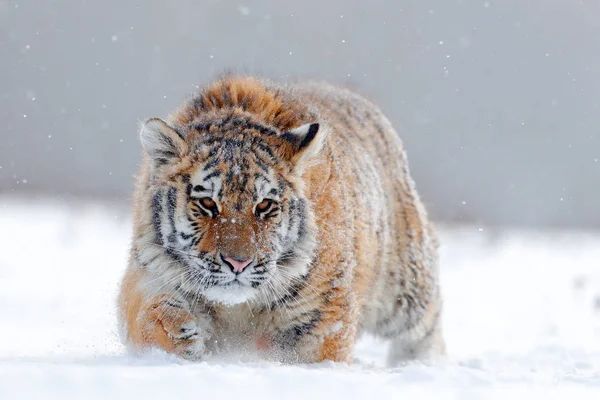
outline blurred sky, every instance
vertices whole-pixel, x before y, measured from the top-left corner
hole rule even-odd
[[[127,204],[140,152],[137,121],[153,116],[163,117],[192,92],[226,70],[251,73],[282,80],[313,78],[351,86],[379,104],[395,125],[406,145],[413,176],[430,211],[436,220],[529,227],[600,227],[600,78],[600,0],[424,0],[388,1],[340,0],[272,1],[45,0],[0,1],[0,116],[4,124],[0,134],[0,193],[111,198]]]

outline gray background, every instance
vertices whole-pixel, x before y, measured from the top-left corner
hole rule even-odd
[[[379,103],[398,129],[408,150],[411,168],[423,197],[436,220],[530,227],[600,227],[600,138],[597,131],[600,121],[600,0],[422,0],[390,1],[327,0],[313,1],[124,1],[26,0],[0,2],[0,120],[0,194],[75,196],[111,198],[126,205],[140,153],[137,132],[138,121],[151,116],[164,116],[196,88],[226,70],[256,73],[275,79],[316,78],[349,85]]]

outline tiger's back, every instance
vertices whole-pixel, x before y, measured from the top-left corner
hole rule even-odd
[[[337,171],[338,187],[327,188],[332,197],[339,196],[342,203],[347,235],[344,252],[356,260],[353,289],[360,304],[360,327],[373,334],[394,340],[392,359],[426,357],[444,352],[440,323],[441,305],[438,277],[438,246],[436,233],[420,200],[409,171],[407,158],[400,139],[389,121],[376,106],[364,98],[348,90],[323,83],[309,83],[296,86],[299,95],[314,105],[332,129],[327,141],[331,151],[329,162]],[[322,216],[324,226],[331,215],[326,211]],[[314,183],[318,188],[320,177]],[[336,234],[335,243],[340,243]]]
[[[161,255],[144,265],[140,262],[161,252],[148,250],[170,223],[173,235],[179,234],[179,215],[174,210],[168,218],[159,216],[152,204],[158,186],[163,185],[161,201],[177,210],[192,198],[189,181],[216,174],[226,194],[211,194],[219,205],[216,214],[237,208],[245,226],[230,227],[227,218],[192,217],[181,210],[181,219],[201,218],[190,224],[209,224],[199,229],[204,236],[213,229],[217,238],[210,248],[188,248],[201,254],[230,252],[244,253],[256,273],[261,258],[236,249],[250,249],[248,242],[256,243],[262,228],[243,212],[243,198],[233,206],[233,192],[258,191],[263,178],[281,191],[276,203],[280,218],[273,225],[273,236],[264,236],[265,254],[278,253],[271,262],[271,287],[235,304],[225,304],[205,288],[195,293],[171,286],[166,295],[177,298],[193,320],[206,332],[201,349],[214,340],[261,347],[280,360],[310,362],[324,360],[351,361],[352,349],[358,334],[364,330],[393,340],[390,360],[430,357],[445,352],[441,336],[437,244],[435,234],[409,174],[407,159],[395,130],[376,106],[350,91],[325,84],[303,83],[285,87],[251,78],[228,77],[210,86],[171,115],[163,128],[175,132],[158,140],[176,142],[176,150],[159,149],[160,157],[172,156],[178,161],[152,169],[152,141],[138,185],[135,209],[136,233],[132,250],[132,259],[122,287],[121,313],[128,343],[139,346],[157,346],[184,356],[176,345],[192,346],[194,342],[169,342],[158,333],[150,338],[135,334],[143,307],[159,307],[165,296],[155,299],[158,285],[143,282],[171,280],[175,273],[163,266],[174,261]],[[272,153],[272,165],[260,165],[249,159],[248,154],[264,158]],[[237,275],[244,267],[231,263],[225,262]],[[190,148],[201,148],[204,156],[194,156]],[[233,238],[229,243],[217,232]],[[168,175],[161,184],[152,183]],[[156,218],[164,222],[156,229]],[[182,192],[172,188],[177,182]],[[167,306],[165,314],[174,312]]]

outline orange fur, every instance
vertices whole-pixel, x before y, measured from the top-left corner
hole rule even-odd
[[[288,355],[279,359],[309,362],[328,360],[351,362],[353,346],[359,331],[368,331],[394,340],[392,355],[395,359],[421,357],[444,353],[444,347],[439,324],[441,305],[438,280],[437,239],[408,172],[407,160],[400,141],[390,123],[373,104],[350,92],[322,84],[301,84],[288,88],[249,77],[227,77],[208,86],[169,117],[165,131],[175,145],[176,159],[153,166],[149,155],[145,156],[134,199],[134,241],[130,266],[123,281],[119,306],[129,342],[140,347],[156,346],[185,357],[191,344],[170,334],[193,319],[207,331],[206,339],[250,344],[262,350],[279,346],[282,332],[292,335],[301,326]],[[215,147],[210,151],[197,144],[207,138],[215,138],[243,143],[261,139],[281,161],[273,170],[273,176],[283,177],[291,185],[281,201],[285,203],[291,196],[306,199],[308,205],[307,228],[315,238],[316,246],[307,279],[293,300],[282,309],[252,302],[230,306],[211,303],[199,295],[191,299],[187,310],[175,309],[163,304],[174,295],[171,291],[147,294],[144,283],[161,278],[151,268],[161,268],[161,249],[156,248],[153,224],[151,187],[169,187],[184,194],[189,176],[196,176],[210,157],[217,157],[213,168],[224,176],[234,168],[226,148]],[[234,191],[233,181],[242,181],[237,174],[230,174],[233,182],[224,182],[220,218],[197,220],[205,233],[195,249],[203,254],[217,251],[243,259],[268,252],[270,235],[281,220],[258,222],[252,207],[252,190]],[[321,124],[316,139],[300,150],[295,142],[284,139],[287,131],[316,122]],[[176,207],[192,213],[199,208],[182,195],[177,198]],[[250,181],[263,170],[255,162],[248,162]]]

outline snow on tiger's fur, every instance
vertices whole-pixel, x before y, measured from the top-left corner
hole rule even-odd
[[[394,128],[375,105],[350,91],[317,82],[283,86],[254,78],[228,76],[211,84],[176,110],[167,120],[150,119],[140,128],[144,157],[134,193],[134,229],[130,259],[119,296],[119,318],[125,343],[135,351],[157,347],[193,361],[226,350],[258,352],[264,358],[287,362],[352,361],[352,349],[358,334],[365,332],[392,339],[390,361],[437,356],[445,353],[440,324],[441,301],[439,288],[437,243],[435,233],[410,177],[406,157]]]

